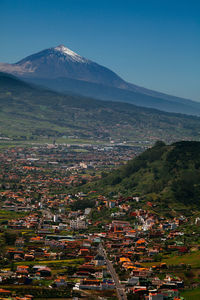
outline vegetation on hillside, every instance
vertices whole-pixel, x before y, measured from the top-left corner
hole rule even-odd
[[[166,113],[152,109],[138,107],[130,104],[112,102],[100,101],[89,98],[85,98],[80,96],[64,95],[27,84],[13,76],[4,73],[0,73],[0,136],[12,138],[16,140],[34,140],[43,138],[54,137],[56,138],[74,136],[84,139],[99,139],[108,141],[111,138],[117,141],[132,140],[154,141],[161,139],[167,142],[171,142],[183,139],[198,139],[200,130],[200,119],[196,117],[177,114]]]
[[[90,188],[112,195],[118,193],[129,196],[137,195],[144,196],[150,200],[164,200],[165,204],[169,204],[174,202],[181,203],[185,205],[189,204],[196,205],[200,203],[200,142],[188,142],[178,142],[171,145],[166,145],[162,142],[157,142],[153,148],[146,150],[146,151],[120,168],[106,175],[99,181],[90,184]]]

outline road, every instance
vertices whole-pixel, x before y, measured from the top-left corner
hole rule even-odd
[[[126,295],[125,290],[121,284],[119,280],[118,276],[113,266],[112,262],[108,259],[107,254],[101,243],[99,246],[99,252],[104,258],[106,262],[108,270],[110,273],[115,284],[118,298],[120,300],[127,300],[127,296]]]

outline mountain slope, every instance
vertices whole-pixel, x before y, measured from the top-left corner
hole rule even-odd
[[[200,115],[200,104],[194,101],[172,97],[175,100],[173,101],[167,98],[171,98],[166,95],[166,100],[160,96],[161,97],[156,96],[156,97],[148,95],[148,94],[135,91],[131,91],[127,89],[118,88],[110,86],[78,80],[67,78],[46,79],[44,78],[29,78],[28,82],[45,87],[58,92],[67,93],[65,94],[72,93],[76,95],[83,95],[87,97],[91,97],[95,99],[100,99],[106,101],[112,101],[123,102],[132,104],[143,107],[154,108],[164,111],[178,113],[182,113],[190,115]],[[27,78],[21,78],[26,81],[27,81]]]
[[[126,82],[116,74],[107,68],[100,65],[79,55],[62,45],[59,46],[41,51],[41,52],[31,55],[14,64],[10,64],[0,63],[0,71],[7,72],[13,74],[25,80],[53,89],[57,91],[66,93],[70,92],[98,99],[125,102],[141,106],[154,108],[170,112],[175,112],[196,115],[200,115],[200,103],[197,102],[168,95],[154,91]]]
[[[16,63],[11,65],[7,64],[0,64],[0,70],[27,78],[43,78],[54,79],[60,77],[69,78],[78,80],[82,80],[88,82],[92,82],[106,85],[116,87],[128,87],[128,84],[124,81],[116,74],[110,70],[98,64],[80,56],[63,45],[56,46],[57,47],[44,50],[35,54],[29,56]]]
[[[198,139],[200,130],[200,119],[197,117],[166,113],[151,109],[141,108],[130,104],[113,102],[107,102],[71,95],[64,95],[27,84],[13,76],[4,73],[0,73],[0,134],[9,137],[19,139],[36,139],[44,137],[59,137],[75,135],[80,138],[87,138],[100,139],[108,142],[110,138],[121,142],[126,140],[148,141],[152,142],[161,139],[170,142],[182,139]]]
[[[176,203],[181,203],[187,205],[200,205],[200,142],[184,141],[186,142],[178,142],[171,145],[166,145],[162,142],[157,142],[153,148],[146,150],[146,151],[117,170],[113,171],[104,178],[96,183],[91,187],[98,191],[110,192],[119,193],[130,196],[136,195],[145,196],[145,199],[152,201],[156,200],[159,202],[164,199],[163,204],[165,206]]]

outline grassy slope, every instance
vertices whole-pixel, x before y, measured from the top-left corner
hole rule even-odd
[[[173,114],[162,112],[156,110],[137,107],[129,104],[110,102],[105,102],[83,97],[68,95],[62,95],[54,92],[33,87],[11,76],[0,72],[0,134],[9,137],[35,139],[45,136],[56,137],[74,135],[84,138],[94,137],[95,138],[108,140],[109,137],[117,139],[150,140],[162,139],[166,141],[173,141],[183,139],[198,139],[200,130],[200,118],[177,114]]]
[[[200,299],[200,288],[196,288],[194,289],[188,290],[181,292],[181,296],[184,297],[185,300],[195,300]]]
[[[179,142],[169,146],[159,141],[154,147],[146,151],[120,168],[110,173],[102,179],[87,186],[84,188],[96,190],[105,194],[109,194],[111,192],[116,194],[120,192],[124,195],[131,196],[136,195],[145,196],[146,199],[163,206],[163,209],[171,205],[174,207],[174,203],[180,203],[184,205],[198,205],[200,202],[200,142]]]
[[[145,263],[143,263],[144,266],[149,267],[153,265],[160,265],[161,263],[165,263],[169,266],[170,265],[174,265],[187,264],[191,265],[192,268],[200,268],[200,251],[195,251],[197,252],[193,252],[182,255],[174,255],[166,257],[163,258],[161,262]]]

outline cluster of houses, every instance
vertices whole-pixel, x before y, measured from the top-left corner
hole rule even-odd
[[[156,256],[163,253],[163,245],[165,238],[174,240],[174,236],[182,236],[183,232],[179,231],[179,225],[188,220],[183,217],[159,221],[156,216],[146,210],[141,209],[137,209],[133,212],[130,207],[128,212],[135,221],[135,227],[128,221],[121,220],[114,218],[104,227],[104,231],[95,233],[90,233],[90,228],[93,221],[87,222],[90,210],[70,212],[68,216],[76,217],[76,219],[63,219],[61,224],[59,217],[42,210],[36,213],[30,213],[23,217],[10,220],[6,226],[6,230],[16,230],[26,232],[24,235],[17,236],[14,245],[7,247],[4,253],[4,258],[14,263],[13,269],[4,269],[0,275],[0,285],[17,284],[32,285],[35,280],[43,281],[49,280],[51,288],[62,288],[71,286],[73,292],[88,290],[100,291],[111,290],[115,290],[115,283],[107,268],[105,258],[99,254],[98,249],[100,243],[102,243],[114,266],[127,293],[138,295],[144,299],[178,299],[179,292],[178,291],[184,287],[184,283],[181,278],[173,276],[165,263],[153,265]],[[183,246],[175,244],[169,244],[167,251],[176,251],[180,253],[185,253],[190,250]],[[60,262],[64,271],[60,273],[56,272],[55,266],[51,261]],[[65,266],[65,262],[75,260],[75,267]],[[123,203],[124,199],[115,200],[116,206],[123,207]],[[31,230],[32,234],[27,235],[26,229]],[[65,234],[73,229],[73,235]],[[165,277],[161,279],[158,274],[165,274]],[[98,209],[100,203],[98,199],[96,204]],[[163,243],[159,243],[158,240],[163,240]]]
[[[139,151],[137,147],[135,148],[124,146],[114,146],[108,147],[104,146],[84,145],[50,145],[39,145],[31,147],[19,147],[6,149],[0,153],[0,164],[1,168],[0,181],[0,195],[2,203],[1,208],[5,210],[16,211],[31,211],[38,208],[42,208],[45,205],[53,208],[62,203],[65,204],[71,200],[65,191],[68,187],[77,186],[83,182],[87,182],[99,177],[96,174],[103,170],[108,170],[120,164],[120,162],[131,158]]]
[[[0,225],[2,249],[0,256],[0,298],[11,299],[34,299],[37,285],[46,292],[53,291],[67,291],[72,295],[86,291],[92,291],[103,297],[105,292],[109,291],[111,296],[116,297],[116,282],[109,270],[105,257],[100,254],[98,246],[102,244],[112,264],[127,295],[134,295],[140,299],[158,300],[171,299],[180,299],[179,291],[184,288],[184,280],[173,275],[174,271],[167,264],[160,261],[163,254],[167,252],[179,255],[189,252],[190,248],[183,243],[184,233],[181,225],[188,222],[187,218],[183,216],[172,218],[162,218],[152,212],[152,203],[147,202],[147,209],[140,208],[140,197],[129,197],[117,196],[109,199],[102,195],[94,194],[96,207],[73,210],[71,205],[76,201],[87,200],[88,194],[83,194],[81,191],[74,195],[67,193],[67,188],[70,184],[79,182],[85,178],[90,179],[95,177],[89,173],[85,174],[85,169],[101,170],[103,165],[115,164],[117,150],[110,149],[106,150],[109,154],[105,159],[105,153],[101,148],[85,147],[83,152],[67,147],[50,146],[38,146],[30,148],[12,148],[0,153],[1,162],[0,189],[0,212],[9,212],[9,217],[6,221],[5,214],[2,220],[0,214]],[[117,153],[121,158],[132,154],[130,148]],[[15,286],[28,287],[32,294],[21,292]],[[93,218],[93,211],[102,218]],[[75,166],[71,165],[71,161],[75,161]],[[103,217],[106,210],[106,222]],[[184,265],[185,271],[190,266]]]

